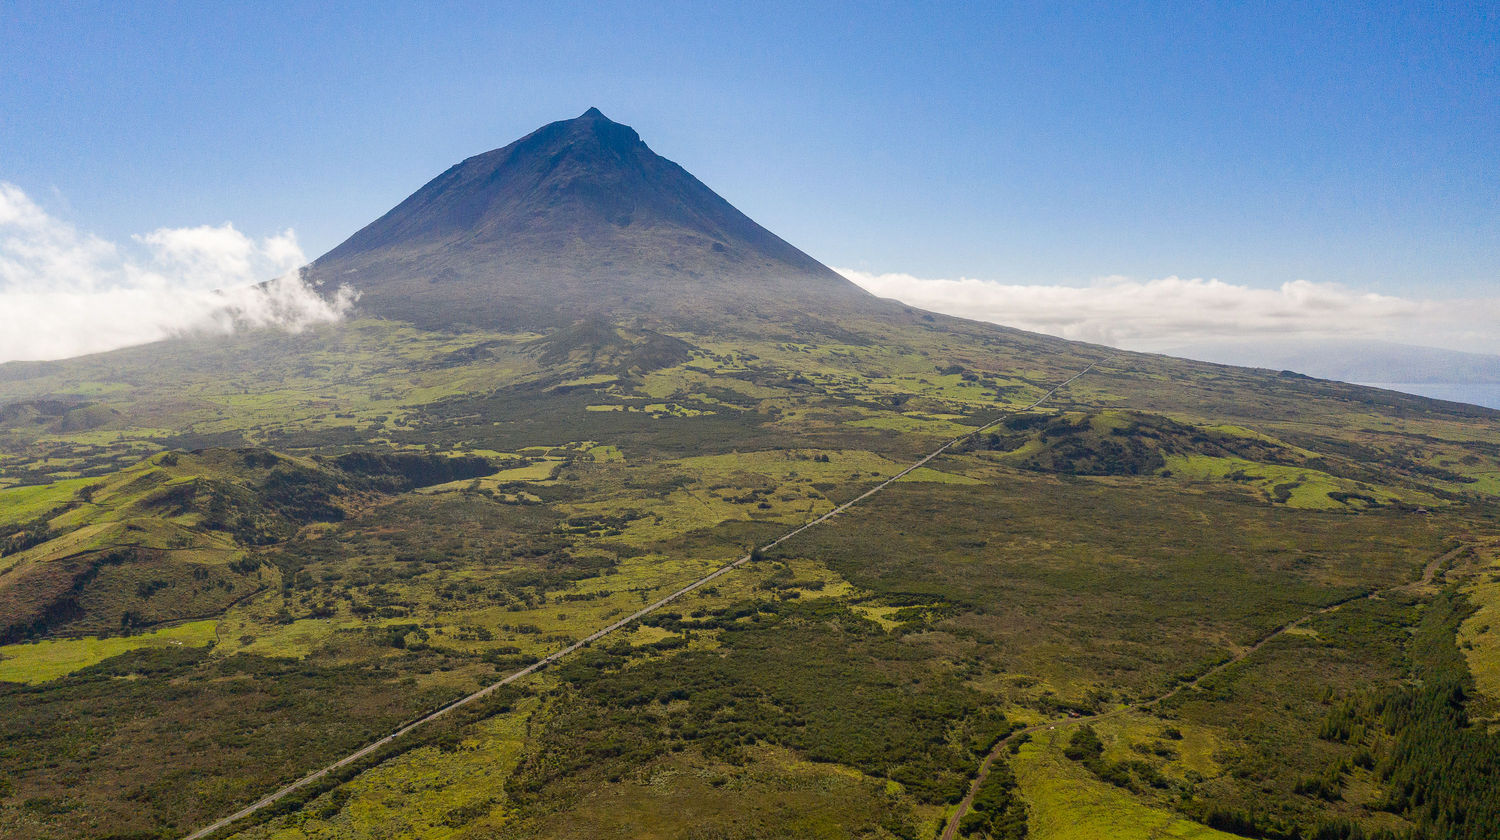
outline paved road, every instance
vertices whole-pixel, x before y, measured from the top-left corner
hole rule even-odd
[[[190,834],[183,840],[199,840],[271,805],[290,794],[370,755],[416,729],[457,709],[484,698],[500,688],[522,679],[556,662],[572,653],[752,561],[753,551],[697,580],[525,668],[511,674],[488,686],[438,709],[345,757],[274,792],[238,811]],[[880,492],[915,470],[921,468],[959,443],[988,431],[1015,411],[1007,410],[982,427],[950,440],[924,457],[855,498],[765,544],[761,550],[773,548],[811,528],[827,521]],[[1035,408],[1054,396],[1058,392],[1111,357],[1096,360],[1019,411]]]
[[[1250,646],[1190,681],[1180,684],[1159,696],[1095,715],[1060,718],[1016,730],[998,742],[983,760],[965,797],[960,803],[940,835],[938,840],[955,840],[960,822],[970,809],[979,788],[987,778],[994,761],[1016,738],[1060,726],[1080,724],[1112,718],[1129,712],[1143,710],[1164,702],[1187,690],[1198,688],[1202,683],[1252,655],[1274,639],[1302,625],[1311,618],[1336,611],[1351,603],[1401,591],[1411,591],[1431,585],[1438,571],[1447,563],[1466,550],[1467,546],[1461,546],[1431,560],[1426,566],[1419,580],[1353,596],[1313,611],[1272,631]]]

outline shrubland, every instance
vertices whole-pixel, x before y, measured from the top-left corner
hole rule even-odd
[[[177,341],[100,358],[0,367],[0,835],[34,837],[179,836],[602,627],[867,490],[949,439],[983,428],[902,481],[463,715],[419,731],[363,765],[225,832],[247,837],[935,837],[986,755],[1000,753],[958,829],[967,837],[1069,837],[1128,823],[1175,837],[1490,837],[1496,793],[1493,607],[1500,431],[1491,412],[1343,385],[1093,348],[912,313],[815,329],[770,322],[686,329],[680,324],[587,322],[542,333],[434,332],[371,319],[292,336]],[[1094,360],[1100,366],[1039,407],[1020,410]]]

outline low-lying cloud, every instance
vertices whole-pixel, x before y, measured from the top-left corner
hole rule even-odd
[[[300,268],[307,262],[292,230],[257,240],[230,225],[164,228],[133,237],[125,247],[77,229],[47,213],[17,186],[0,181],[0,361],[64,358],[190,334],[226,334],[237,330],[270,327],[294,331],[345,317],[357,295],[345,286],[327,298],[302,279]]]
[[[1166,278],[1147,280],[1108,276],[1085,286],[1015,285],[971,279],[927,279],[905,274],[877,274],[838,268],[843,275],[870,292],[938,312],[998,323],[1066,338],[1149,351],[1224,340],[1329,339],[1373,339],[1488,353],[1500,353],[1500,299],[1431,300],[1363,292],[1336,284],[1293,281],[1268,290],[1207,279]]]

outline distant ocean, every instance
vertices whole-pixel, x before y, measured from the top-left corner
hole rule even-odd
[[[1387,383],[1358,383],[1367,386],[1402,392],[1427,397],[1471,404],[1500,409],[1500,384],[1475,384],[1429,383],[1409,384]]]

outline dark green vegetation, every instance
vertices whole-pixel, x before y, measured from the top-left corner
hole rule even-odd
[[[985,836],[999,840],[1022,840],[1028,836],[1027,807],[1018,788],[1016,778],[1006,762],[1002,759],[996,761],[974,797],[970,811],[961,818],[960,829],[963,836]]]
[[[744,748],[763,742],[789,747],[815,761],[845,764],[873,777],[897,781],[918,800],[934,804],[954,800],[964,791],[970,770],[1004,725],[1004,717],[946,669],[936,670],[915,651],[840,604],[820,599],[812,601],[737,602],[697,618],[668,613],[646,623],[687,635],[717,630],[718,641],[737,655],[725,658],[716,650],[683,650],[675,655],[634,663],[628,642],[589,652],[561,670],[558,677],[579,694],[564,717],[553,719],[538,753],[522,767],[517,786],[526,791],[544,790],[551,781],[588,782],[592,774],[618,775],[620,768],[655,753],[692,746],[731,764],[745,763]],[[678,636],[655,646],[666,652],[689,647]],[[761,679],[770,672],[785,677],[769,683]],[[616,761],[598,762],[600,752]]]
[[[39,687],[5,685],[0,735],[4,742],[8,801],[4,822],[6,836],[151,836],[181,832],[219,816],[288,775],[301,773],[309,761],[330,762],[446,697],[446,691],[403,687],[404,674],[434,670],[441,658],[431,653],[408,653],[383,668],[337,663],[321,656],[301,661],[244,655],[218,659],[199,649],[129,653]]]
[[[852,293],[731,217],[685,216],[637,190],[638,203],[600,216],[633,296],[656,239],[714,227],[726,249],[684,238],[683,249],[749,250],[746,272],[767,272],[766,253],[829,281],[826,307],[731,282],[662,316],[632,304],[540,320],[456,317],[452,307],[482,292],[473,276],[411,276],[442,291],[405,314],[439,330],[368,318],[310,333],[178,341],[67,362],[0,365],[0,837],[170,837],[184,834],[611,623],[746,553],[753,561],[488,699],[429,726],[223,832],[243,837],[934,838],[988,754],[1000,753],[955,831],[970,838],[1218,837],[1214,829],[1267,838],[1494,837],[1500,650],[1489,618],[1500,599],[1500,414],[1332,383],[1127,353],[1112,356],[1036,410],[1017,411],[1106,353],[1102,349],[926,314]],[[357,254],[394,283],[370,301],[393,306],[404,254],[453,253],[443,231],[519,224],[511,191],[474,205],[473,166],[508,172],[503,154],[444,175],[466,185],[433,225],[408,230],[397,213],[319,264],[324,269]],[[557,188],[537,218],[535,254],[579,201],[594,209],[616,200],[572,169],[537,176]],[[857,506],[771,549],[757,548],[866,491],[950,439],[986,428]],[[633,137],[557,166],[637,157]],[[669,272],[673,282],[720,269],[701,261]],[[569,296],[602,280],[582,274],[557,281]],[[620,230],[644,250],[619,254]],[[601,221],[571,227],[587,242]]]
[[[1419,682],[1390,690],[1370,710],[1379,714],[1378,723],[1395,742],[1376,770],[1387,791],[1384,806],[1432,827],[1436,833],[1467,839],[1500,836],[1500,801],[1496,797],[1495,777],[1500,773],[1500,736],[1472,726],[1468,712],[1474,697],[1473,680],[1458,649],[1450,641],[1465,613],[1463,598],[1445,591],[1428,608],[1413,640],[1412,667]],[[1349,713],[1350,724],[1335,721],[1328,736],[1353,740],[1361,727],[1373,728],[1374,721],[1359,720],[1357,706]],[[1493,709],[1493,698],[1479,698],[1478,707]]]

